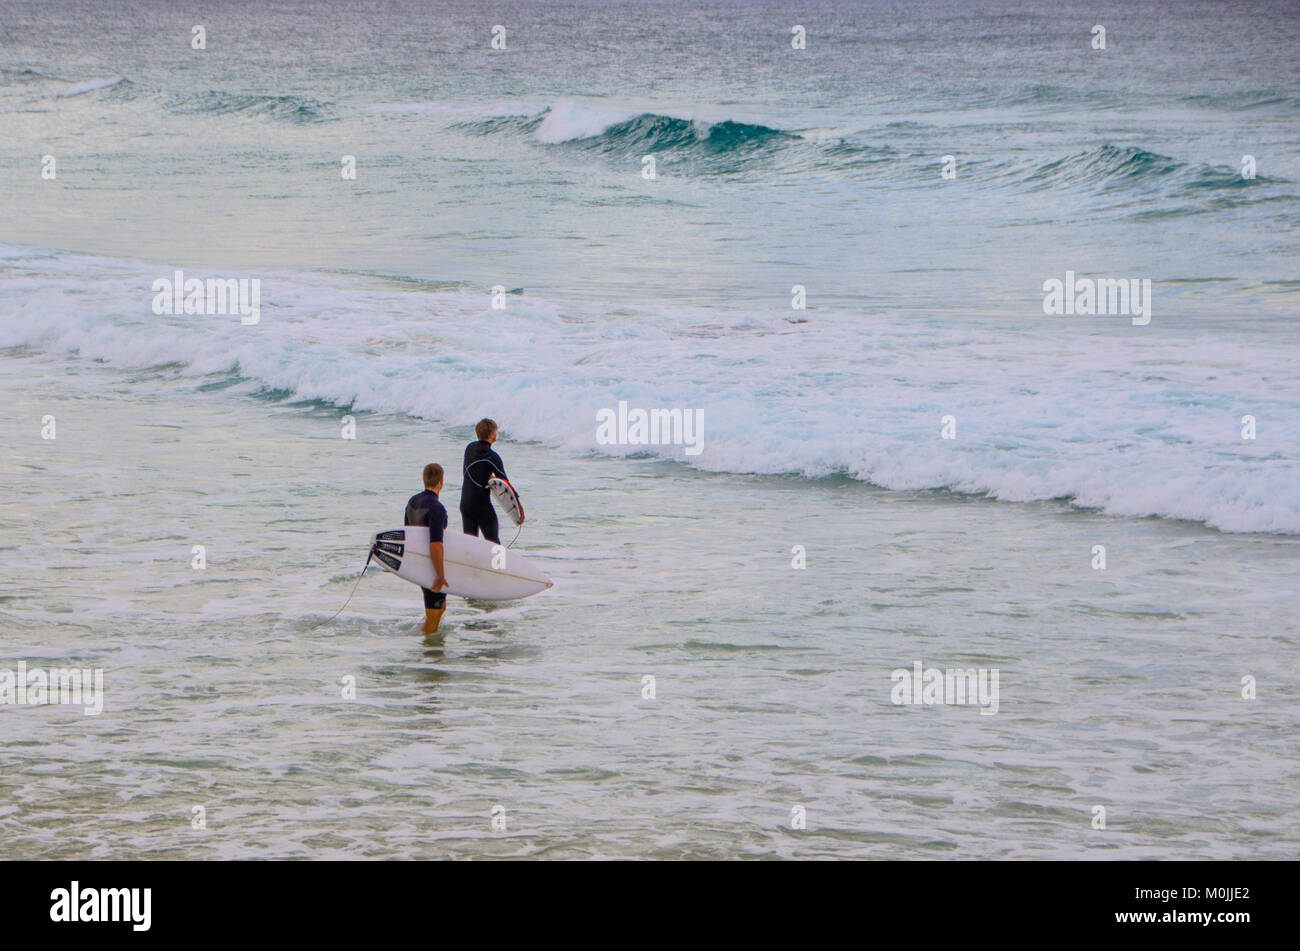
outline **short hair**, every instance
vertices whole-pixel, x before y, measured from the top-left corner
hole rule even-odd
[[[441,465],[434,463],[430,463],[423,468],[423,484],[428,489],[432,489],[441,483],[444,477],[444,471]]]
[[[497,422],[489,418],[482,418],[475,426],[475,433],[479,440],[486,441],[488,437],[498,430]]]

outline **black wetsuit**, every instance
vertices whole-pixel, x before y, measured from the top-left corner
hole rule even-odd
[[[447,513],[436,492],[426,489],[408,499],[404,517],[404,524],[408,526],[428,526],[430,543],[442,542],[448,522]],[[441,609],[445,606],[446,594],[442,592],[434,592],[427,588],[422,588],[425,609]]]
[[[498,516],[491,502],[491,493],[487,486],[488,480],[495,475],[506,479],[506,473],[501,459],[488,442],[479,440],[469,444],[465,450],[463,468],[463,482],[459,505],[465,535],[477,535],[481,531],[484,539],[500,545]]]

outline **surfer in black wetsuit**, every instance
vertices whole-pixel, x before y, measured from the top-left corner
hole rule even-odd
[[[431,463],[424,468],[422,476],[425,489],[408,500],[404,516],[404,524],[408,526],[428,526],[430,556],[434,568],[435,578],[432,588],[422,588],[425,608],[425,620],[422,631],[427,635],[436,632],[445,609],[446,595],[440,592],[447,584],[444,572],[444,532],[448,522],[448,514],[437,496],[443,486],[444,470],[440,465]]]
[[[473,536],[481,532],[484,539],[500,545],[498,516],[492,504],[488,481],[494,476],[506,479],[503,462],[491,445],[496,441],[498,428],[496,422],[485,417],[475,425],[477,440],[467,446],[464,454],[462,490],[459,504],[464,533]]]

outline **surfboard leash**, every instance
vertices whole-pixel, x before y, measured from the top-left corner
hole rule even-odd
[[[479,459],[471,463],[463,469],[463,474],[478,487],[482,489],[487,489],[487,486],[481,484],[469,474],[469,468],[477,464],[486,463],[493,466],[493,474],[496,475],[496,466],[487,459]],[[505,546],[509,551],[517,540],[522,530],[522,523],[520,523],[515,536],[509,544]]]
[[[488,459],[479,459],[473,461],[467,466],[463,467],[463,473],[473,484],[482,489],[487,489],[486,485],[478,483],[476,479],[469,474],[469,468],[474,465],[486,463],[493,467],[493,476],[496,476],[496,466]],[[490,476],[489,481],[491,480],[492,476]]]
[[[319,628],[335,620],[346,608],[352,599],[370,563],[373,556],[373,546],[369,553],[365,564],[355,583],[353,588],[344,604],[333,616],[309,629],[308,633],[312,633]]]

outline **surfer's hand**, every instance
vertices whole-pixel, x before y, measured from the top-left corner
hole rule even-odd
[[[432,589],[435,593],[442,588],[449,586],[444,576],[439,575],[435,580]]]

